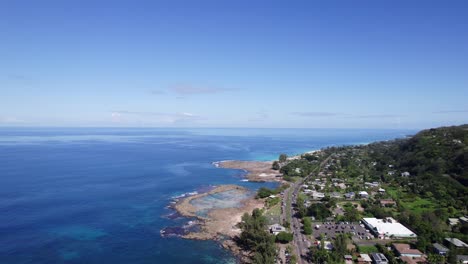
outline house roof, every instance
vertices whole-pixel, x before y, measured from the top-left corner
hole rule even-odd
[[[425,258],[417,257],[419,258],[414,258],[406,256],[401,257],[399,258],[404,262],[408,264],[415,264],[422,263],[426,263],[426,259]]]
[[[401,224],[396,221],[395,219],[388,217],[386,219],[368,218],[362,218],[363,222],[375,231],[382,235],[388,236],[395,235],[393,236],[410,237],[416,237],[416,234]]]
[[[360,254],[360,259],[361,257],[363,261],[371,262],[372,261],[369,255],[367,254]]]
[[[380,200],[380,203],[383,204],[395,204],[396,202],[395,201],[390,199],[385,199],[387,200]]]
[[[270,226],[270,229],[274,231],[281,231],[285,230],[285,227],[284,227],[279,224],[274,224]]]
[[[445,240],[454,245],[457,247],[468,247],[468,244],[467,244],[460,240],[456,238],[445,238]]]
[[[384,254],[380,253],[373,253],[371,254],[373,259],[376,261],[388,261],[388,260],[385,256]]]
[[[409,244],[398,243],[394,243],[393,246],[395,249],[400,255],[405,254],[418,255],[422,255],[423,253],[416,249],[411,249],[411,248]]]
[[[449,251],[449,249],[442,245],[438,243],[434,243],[433,246],[435,248],[439,251]]]

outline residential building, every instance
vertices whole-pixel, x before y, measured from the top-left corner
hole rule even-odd
[[[434,243],[433,245],[434,249],[434,252],[440,255],[447,255],[449,251],[450,250],[446,247],[438,243]]]
[[[368,198],[369,196],[368,192],[364,191],[360,191],[359,194],[360,197],[363,198]]]
[[[449,246],[451,243],[454,247],[459,248],[468,248],[468,244],[467,244],[464,242],[456,238],[445,238],[445,241]]]
[[[380,253],[372,253],[371,255],[373,262],[371,263],[376,264],[388,264],[388,260],[385,256],[384,254]]]
[[[396,203],[394,200],[390,199],[382,199],[384,200],[380,200],[380,203],[381,207],[391,207],[397,204]]]
[[[404,256],[399,258],[401,259],[400,260],[407,264],[423,264],[427,263],[426,260],[425,256],[416,258],[412,257]]]
[[[448,218],[448,222],[450,226],[454,226],[459,224],[460,222],[459,218]]]
[[[330,192],[330,197],[333,198],[338,198],[336,199],[342,198],[342,194],[338,192],[332,192],[331,194]]]
[[[404,172],[400,174],[402,175],[400,176],[405,177],[409,177],[410,175],[411,174],[407,171]]]
[[[355,195],[355,193],[354,192],[351,192],[344,194],[345,198],[350,199],[354,199]]]
[[[419,258],[423,256],[423,253],[416,249],[411,249],[411,247],[409,244],[397,243],[392,244],[392,245],[397,255],[400,256],[404,257],[404,256],[412,258]]]
[[[360,254],[360,256],[358,258],[358,264],[367,264],[372,263],[372,261],[371,257],[367,254]]]
[[[325,197],[325,194],[320,192],[314,191],[311,193],[313,199],[321,199]]]
[[[457,263],[468,264],[468,255],[458,255],[456,256],[457,262]]]

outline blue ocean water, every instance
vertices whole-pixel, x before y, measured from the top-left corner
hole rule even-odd
[[[269,160],[277,158],[280,153],[295,154],[332,145],[358,144],[401,137],[416,132],[409,130],[347,130],[325,129],[152,129],[70,128],[0,128],[0,263],[206,263],[235,263],[234,257],[213,241],[193,241],[174,237],[162,238],[159,231],[164,227],[182,225],[187,219],[170,219],[165,216],[173,212],[167,207],[172,197],[213,185],[226,184],[238,184],[254,189],[267,184],[242,182],[243,171],[214,168],[211,162],[230,159],[253,160]]]

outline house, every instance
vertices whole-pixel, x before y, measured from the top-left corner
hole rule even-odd
[[[271,195],[267,197],[270,199],[272,199],[278,197],[275,195]]]
[[[372,263],[372,261],[369,255],[367,254],[360,254],[358,258],[358,264],[367,264]]]
[[[399,243],[394,243],[392,245],[397,255],[403,257],[417,258],[421,258],[423,255],[423,253],[416,249],[411,249],[410,245],[409,244]]]
[[[385,189],[381,188],[380,188],[377,190],[381,193],[385,193]]]
[[[458,255],[456,256],[457,262],[455,263],[460,263],[467,264],[468,262],[468,255]]]
[[[390,199],[382,199],[384,200],[380,200],[380,203],[381,207],[391,207],[397,204],[396,203],[394,200]]]
[[[344,193],[345,198],[350,199],[354,199],[355,195],[355,193],[353,192],[349,192],[345,194]]]
[[[371,263],[378,264],[388,264],[388,260],[385,256],[384,254],[380,253],[372,253],[371,255],[373,262]]]
[[[400,174],[402,175],[400,176],[405,177],[409,177],[410,175],[411,174],[407,171],[404,172]]]
[[[465,224],[468,223],[468,217],[461,217],[459,218],[460,222]]]
[[[325,197],[325,194],[320,192],[313,191],[312,194],[312,198],[315,199],[321,199]]]
[[[271,225],[269,229],[272,234],[276,235],[281,232],[286,232],[286,228],[278,224],[273,224],[275,225]]]
[[[389,175],[394,175],[395,173],[395,171],[390,171],[386,173]]]
[[[323,241],[324,247],[327,250],[332,250],[333,248],[333,244],[329,241]],[[321,249],[321,244],[320,242],[316,242],[319,249],[320,247]]]
[[[447,254],[449,251],[449,249],[442,245],[438,243],[434,243],[433,245],[434,249],[434,252],[440,255],[447,255]]]
[[[338,183],[336,182],[332,184],[334,185],[334,186],[339,188],[342,189],[346,189],[346,184],[342,183]]]
[[[401,257],[399,259],[405,263],[410,264],[420,264],[427,263],[426,260],[426,259],[423,255],[423,257],[416,258],[405,256]]]
[[[352,264],[353,262],[352,256],[350,255],[346,255],[344,256],[345,262],[347,264]]]
[[[451,243],[454,247],[459,248],[468,248],[468,244],[467,244],[460,240],[456,238],[445,238],[445,240],[446,244],[450,245]]]
[[[337,192],[332,192],[330,195],[331,198],[337,198],[338,199],[342,197],[341,193]]]
[[[379,187],[380,185],[380,183],[376,182],[371,182],[373,183],[367,182],[363,183],[367,186],[372,187]]]
[[[360,191],[359,194],[360,197],[363,198],[368,198],[369,196],[368,192],[364,191]]]
[[[459,224],[460,222],[461,221],[457,218],[448,218],[448,222],[450,226],[454,226]]]

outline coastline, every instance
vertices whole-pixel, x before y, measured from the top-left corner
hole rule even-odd
[[[242,259],[248,256],[248,252],[243,252],[237,245],[234,240],[236,236],[240,235],[241,231],[237,225],[241,222],[242,216],[246,213],[251,213],[255,208],[264,209],[264,199],[255,199],[254,193],[239,201],[239,206],[235,207],[221,208],[214,208],[209,210],[206,216],[200,216],[197,212],[197,208],[191,202],[208,196],[225,192],[234,191],[239,192],[239,194],[247,194],[252,191],[244,187],[236,185],[221,185],[207,192],[185,197],[177,201],[173,207],[181,216],[197,218],[196,223],[199,227],[199,230],[189,232],[181,238],[199,240],[211,240],[218,241],[224,248],[228,250],[236,256]]]
[[[273,161],[247,161],[229,160],[212,163],[214,166],[219,168],[234,169],[238,169],[242,170],[246,172],[245,178],[249,181],[256,182],[267,182],[282,181],[282,174],[278,171],[272,169]]]
[[[199,240],[211,240],[218,241],[224,248],[228,250],[240,259],[245,259],[249,256],[249,252],[245,252],[240,249],[234,240],[242,232],[238,226],[242,220],[242,216],[246,213],[251,213],[255,208],[262,209],[265,207],[265,199],[256,199],[254,194],[248,196],[239,201],[239,206],[223,208],[213,208],[209,210],[205,217],[197,213],[198,208],[192,202],[208,196],[231,191],[237,191],[240,195],[248,193],[252,191],[244,187],[236,185],[220,185],[204,193],[194,193],[188,196],[180,197],[172,207],[182,216],[195,218],[199,229],[183,235],[181,238]],[[272,168],[273,161],[250,161],[226,160],[211,163],[218,168],[244,170],[246,181],[257,182],[283,182],[282,174]],[[306,153],[313,153],[314,151]]]

